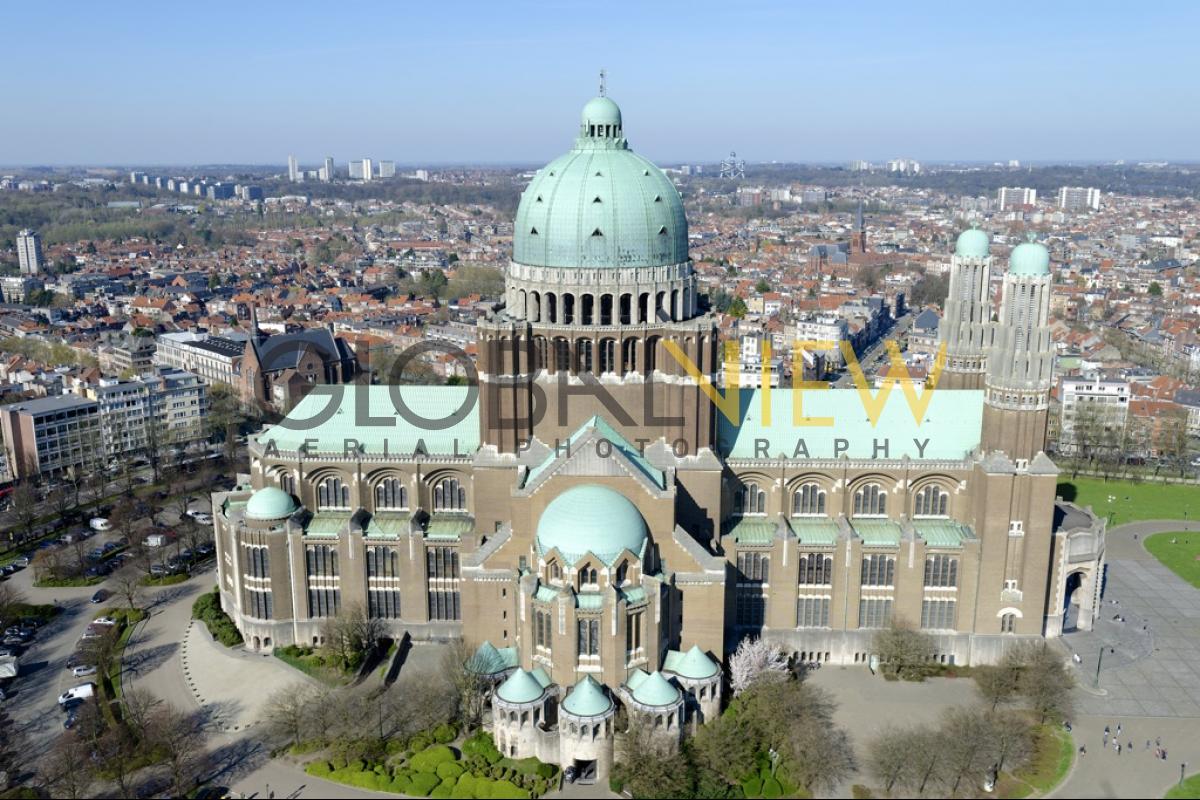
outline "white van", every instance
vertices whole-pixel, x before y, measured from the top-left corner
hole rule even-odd
[[[96,683],[87,683],[71,688],[58,697],[58,704],[63,705],[74,700],[87,700],[94,696],[96,687]]]
[[[111,530],[111,525],[108,519],[98,517],[90,519],[89,526],[94,530],[100,532]]]

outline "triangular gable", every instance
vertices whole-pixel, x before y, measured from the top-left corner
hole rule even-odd
[[[539,464],[531,468],[522,487],[523,492],[532,492],[554,475],[564,475],[594,477],[632,477],[652,492],[656,493],[666,489],[666,477],[663,471],[653,466],[638,449],[600,417],[594,416],[582,426],[556,451],[552,448],[548,456]]]

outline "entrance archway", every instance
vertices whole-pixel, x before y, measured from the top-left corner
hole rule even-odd
[[[1085,574],[1081,571],[1076,571],[1067,576],[1064,590],[1063,633],[1080,630],[1079,624],[1082,618],[1087,622],[1085,629],[1090,629],[1090,613],[1083,615],[1081,606],[1085,604]],[[1090,603],[1086,604],[1090,607]]]

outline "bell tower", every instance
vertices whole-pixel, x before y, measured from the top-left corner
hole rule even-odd
[[[1049,254],[1045,246],[1034,241],[1031,235],[1030,240],[1017,246],[1011,254],[1009,268],[1003,279],[1003,294],[999,321],[994,327],[994,341],[987,360],[986,389],[983,429],[984,450],[1001,450],[1015,460],[1029,460],[1045,447],[1054,354],[1048,322],[1052,283]]]
[[[989,290],[992,261],[987,233],[972,227],[958,236],[951,264],[945,312],[939,325],[939,343],[946,345],[946,364],[938,385],[938,389],[983,389],[985,384],[986,355],[991,333]]]

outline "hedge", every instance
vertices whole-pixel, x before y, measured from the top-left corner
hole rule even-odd
[[[219,591],[215,587],[212,592],[201,595],[194,603],[192,611],[193,618],[204,622],[213,638],[227,647],[232,647],[242,643],[243,638],[230,617],[221,609]]]

